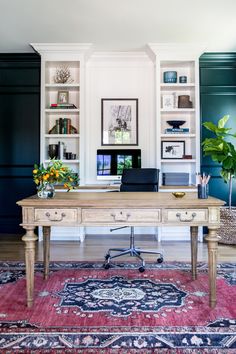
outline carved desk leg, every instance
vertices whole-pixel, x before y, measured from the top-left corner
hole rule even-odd
[[[43,226],[43,243],[44,261],[44,279],[47,279],[49,274],[49,269],[50,251],[50,239],[51,227],[49,226]]]
[[[210,301],[210,307],[213,308],[216,306],[216,280],[217,260],[218,239],[216,235],[217,228],[210,228],[209,226],[209,229],[207,237],[205,238],[208,242],[208,257],[209,277],[209,281],[210,295],[209,293]]]
[[[196,226],[192,226],[190,227],[191,237],[191,258],[192,276],[193,280],[196,280],[197,276],[197,252],[198,244],[197,246],[198,238],[198,227]]]
[[[27,298],[27,307],[31,307],[33,303],[34,285],[34,274],[35,254],[35,241],[39,238],[35,235],[34,231],[35,227],[31,226],[33,227],[24,227],[26,231],[26,233],[22,238],[22,239],[25,243],[25,253],[26,273],[26,278]]]

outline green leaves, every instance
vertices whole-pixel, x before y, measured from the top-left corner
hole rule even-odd
[[[236,133],[228,133],[232,128],[224,128],[229,119],[227,114],[218,121],[217,125],[211,122],[207,122],[203,123],[203,126],[214,134],[214,137],[206,138],[202,143],[203,151],[205,156],[211,156],[212,160],[217,162],[221,164],[221,169],[220,173],[225,183],[229,183],[229,207],[231,208],[232,182],[232,177],[236,177],[236,151],[234,145],[226,139],[230,138],[236,138]]]
[[[218,121],[217,125],[211,122],[204,122],[203,125],[205,128],[212,132],[217,136],[222,137],[222,138],[228,136],[228,135],[233,136],[235,135],[229,134],[229,130],[230,132],[231,128],[225,128],[225,125],[229,119],[229,117],[230,116],[226,115]]]
[[[203,126],[210,131],[216,136],[212,138],[206,138],[202,143],[203,151],[205,156],[211,156],[212,160],[221,163],[222,170],[221,171],[221,175],[225,181],[229,181],[231,176],[234,177],[236,174],[236,151],[234,146],[231,142],[227,141],[227,138],[236,137],[236,133],[232,134],[228,133],[232,128],[225,128],[225,124],[230,120],[228,114],[218,121],[217,126],[211,122],[207,122],[203,123]]]

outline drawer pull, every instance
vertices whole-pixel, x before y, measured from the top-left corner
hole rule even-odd
[[[119,215],[115,214],[112,213],[111,216],[113,217],[114,221],[119,222],[124,222],[128,221],[128,219],[130,216],[130,214],[123,215],[123,212],[120,212]]]
[[[191,218],[187,219],[182,219],[181,217],[181,213],[176,213],[176,217],[178,218],[180,222],[189,222],[193,221],[196,216],[196,214],[197,213],[193,212]]]
[[[66,215],[63,211],[60,216],[56,213],[58,212],[55,212],[55,213],[52,217],[49,212],[45,212],[47,213],[45,214],[48,218],[50,221],[59,222],[63,220],[63,219]]]

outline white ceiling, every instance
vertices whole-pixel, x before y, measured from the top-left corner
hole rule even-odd
[[[160,43],[164,42],[179,43],[188,42],[206,44],[206,51],[236,51],[236,0],[0,0],[0,52],[28,52],[33,51],[28,43],[58,43],[75,43],[80,42],[93,43],[95,50],[108,50],[125,51],[142,50],[148,42]]]

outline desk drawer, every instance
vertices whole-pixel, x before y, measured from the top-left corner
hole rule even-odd
[[[72,223],[80,222],[81,220],[81,213],[75,208],[71,208],[62,209],[57,208],[53,209],[36,209],[35,212],[35,221],[41,223],[41,222],[57,224]]]
[[[208,220],[208,209],[166,209],[164,213],[164,221],[170,223],[178,223],[182,224],[193,223],[198,223],[207,222]]]
[[[102,209],[82,209],[82,221],[85,223],[112,223],[110,224],[117,223],[135,223],[139,224],[154,223],[159,222],[161,218],[161,214],[159,209]]]

